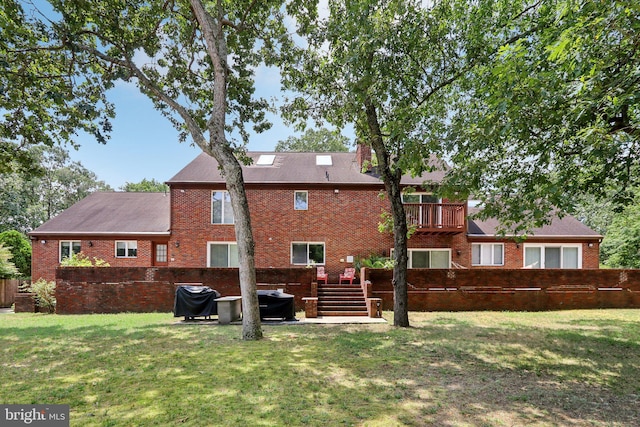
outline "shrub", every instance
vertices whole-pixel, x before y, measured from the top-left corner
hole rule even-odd
[[[4,247],[2,243],[0,243],[0,278],[9,278],[16,277],[19,273],[19,271],[11,260],[13,256],[9,248]]]
[[[15,230],[11,230],[0,233],[0,244],[10,249],[12,256],[11,260],[19,272],[16,276],[26,278],[30,277],[31,271],[32,248],[28,238],[21,233]]]
[[[88,256],[81,252],[75,255],[75,253],[61,261],[60,266],[65,267],[108,267],[111,265],[104,260],[93,257],[93,262]]]
[[[376,268],[393,269],[395,264],[394,260],[390,258],[372,254],[365,258],[361,258],[356,261],[355,266],[358,272],[362,267],[372,268]]]
[[[53,313],[55,310],[56,302],[55,293],[56,283],[53,281],[49,282],[43,279],[39,279],[39,280],[33,283],[29,286],[24,289],[28,292],[33,292],[35,295],[36,304],[40,307],[46,309],[49,313]]]

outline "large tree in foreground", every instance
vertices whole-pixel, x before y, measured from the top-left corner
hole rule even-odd
[[[300,31],[307,36],[308,44],[300,54],[299,66],[284,67],[286,86],[307,95],[296,99],[285,110],[294,116],[297,111],[304,121],[310,113],[317,120],[326,120],[339,127],[354,122],[358,139],[374,148],[377,158],[377,169],[383,181],[390,204],[393,223],[395,268],[393,275],[394,297],[394,325],[409,326],[407,303],[407,222],[402,200],[401,177],[405,174],[419,175],[438,166],[429,161],[433,155],[440,155],[445,151],[440,136],[449,121],[448,106],[453,83],[466,77],[472,68],[487,61],[500,45],[521,35],[501,30],[510,22],[529,18],[534,12],[516,2],[486,1],[438,1],[429,6],[418,0],[346,1],[329,1],[329,17],[300,22]]]
[[[575,213],[582,194],[593,195],[623,205],[633,200],[632,190],[640,179],[640,11],[637,1],[627,0],[599,1],[538,1],[539,19],[511,24],[508,31],[526,31],[530,36],[502,45],[494,62],[475,68],[469,78],[461,82],[449,139],[452,159],[458,167],[448,178],[463,191],[471,189],[484,203],[483,215],[503,218],[505,230],[520,233],[546,222],[554,209]],[[540,25],[549,21],[553,25]]]
[[[183,139],[189,136],[198,147],[216,159],[223,173],[231,199],[235,220],[235,230],[239,253],[240,287],[243,296],[243,339],[260,339],[263,334],[260,321],[255,272],[254,247],[249,210],[242,177],[241,161],[245,160],[243,145],[248,140],[249,124],[257,133],[269,127],[264,117],[268,107],[265,101],[254,98],[253,69],[270,58],[271,52],[288,38],[281,15],[282,0],[260,2],[243,0],[235,1],[218,0],[128,1],[89,2],[52,0],[54,7],[63,17],[55,26],[58,35],[69,49],[91,56],[101,68],[99,76],[110,82],[120,79],[133,82],[180,131]],[[228,135],[239,135],[238,141]]]

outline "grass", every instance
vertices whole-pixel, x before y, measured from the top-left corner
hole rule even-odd
[[[70,404],[72,426],[145,426],[149,425],[230,426],[632,426],[640,425],[640,310],[593,310],[534,313],[478,312],[470,313],[410,313],[412,328],[401,329],[386,325],[264,325],[265,340],[247,343],[240,339],[240,326],[180,325],[169,313],[69,316],[33,314],[0,314],[0,403],[42,404]],[[392,322],[392,312],[383,314]]]

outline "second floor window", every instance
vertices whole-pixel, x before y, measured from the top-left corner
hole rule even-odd
[[[229,193],[226,191],[214,191],[212,194],[212,224],[234,224],[234,217]]]
[[[306,191],[295,191],[294,196],[294,210],[308,210],[308,192]]]

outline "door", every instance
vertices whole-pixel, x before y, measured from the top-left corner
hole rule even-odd
[[[168,266],[168,243],[154,243],[153,260],[153,266]]]

